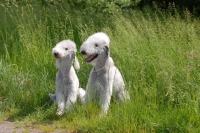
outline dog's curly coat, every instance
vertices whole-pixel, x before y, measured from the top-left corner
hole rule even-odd
[[[65,104],[69,110],[72,109],[72,104],[76,102],[77,100],[77,96],[79,96],[82,100],[85,93],[85,91],[81,88],[79,88],[79,81],[74,69],[74,68],[78,70],[80,69],[80,66],[78,60],[75,55],[76,53],[76,46],[74,42],[70,40],[64,40],[60,42],[52,49],[52,54],[56,59],[56,64],[57,68],[59,68],[58,72],[56,74],[56,90],[55,94],[49,94],[50,98],[56,102],[58,104],[57,115],[61,115],[64,113],[65,109]],[[74,66],[73,68],[72,63],[74,59]]]
[[[95,98],[99,98],[99,103],[102,109],[103,113],[103,114],[107,114],[108,109],[110,104],[111,96],[112,94],[116,96],[119,100],[121,104],[124,100],[126,100],[130,99],[129,93],[125,90],[125,85],[122,77],[120,72],[114,64],[114,62],[110,55],[109,45],[110,41],[109,37],[104,33],[103,32],[99,32],[90,36],[81,46],[80,50],[83,55],[87,55],[87,57],[84,61],[93,65],[93,69],[91,70],[90,74],[86,88],[86,93],[84,103],[85,104],[92,101]]]

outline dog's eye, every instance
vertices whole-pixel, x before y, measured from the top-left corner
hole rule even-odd
[[[95,47],[98,47],[98,44],[95,44]]]
[[[68,50],[68,48],[65,48],[65,50]]]

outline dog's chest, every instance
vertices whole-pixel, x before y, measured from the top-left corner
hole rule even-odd
[[[61,88],[68,86],[69,86],[69,89],[72,84],[73,82],[73,78],[74,77],[70,76],[70,74],[66,73],[64,74],[59,71],[58,72],[56,75],[56,82],[58,86],[59,84]]]
[[[95,91],[100,91],[106,89],[106,87],[108,84],[108,77],[107,73],[103,73],[100,75],[99,76],[96,72],[92,72],[90,76],[89,85],[90,83],[91,88],[97,90]]]

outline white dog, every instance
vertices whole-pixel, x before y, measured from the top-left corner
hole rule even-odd
[[[76,47],[75,43],[70,40],[64,40],[60,42],[52,49],[52,54],[56,59],[56,64],[57,68],[59,68],[58,72],[56,74],[56,90],[55,94],[49,94],[50,98],[56,102],[58,103],[57,115],[61,115],[64,113],[65,109],[65,104],[69,110],[72,109],[72,103],[75,103],[77,100],[77,96],[79,96],[82,100],[85,93],[85,91],[81,88],[79,88],[79,81],[74,69],[72,65],[73,59],[74,61],[74,65],[75,69],[79,70],[80,68],[80,66],[77,57],[75,56],[76,52]]]
[[[110,40],[108,36],[104,33],[100,32],[92,35],[82,44],[80,50],[83,55],[87,55],[87,57],[84,61],[93,65],[93,69],[91,70],[86,89],[85,101],[85,104],[92,101],[95,98],[99,98],[99,103],[102,109],[103,113],[103,114],[107,114],[112,94],[116,96],[119,100],[121,104],[124,100],[126,100],[130,99],[129,93],[125,90],[125,85],[122,77],[121,74],[114,64],[114,60],[110,57],[110,53],[109,46]]]

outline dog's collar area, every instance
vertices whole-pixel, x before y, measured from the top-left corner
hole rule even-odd
[[[103,66],[103,67],[99,69],[97,70],[93,69],[95,70],[92,71],[97,72],[103,69],[104,68],[105,68],[106,65]]]
[[[84,61],[86,62],[90,62],[99,56],[97,55],[99,54],[91,54],[93,55],[89,55]]]

